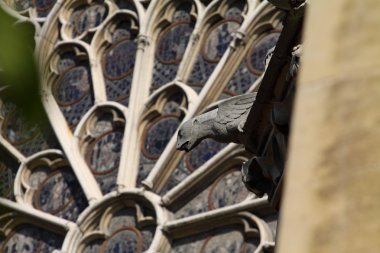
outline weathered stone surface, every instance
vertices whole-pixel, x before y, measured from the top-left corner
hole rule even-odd
[[[182,150],[189,151],[199,144],[203,139],[211,138],[219,142],[227,143],[231,142],[242,143],[247,139],[244,134],[243,127],[246,122],[248,114],[256,98],[256,93],[249,93],[230,98],[220,101],[216,109],[211,110],[185,122],[180,128],[178,132],[177,149]]]
[[[380,115],[379,111],[380,99],[380,35],[377,31],[380,26],[380,2],[372,0],[359,1],[351,0],[340,0],[334,1],[321,0],[313,2],[308,10],[301,75],[298,86],[293,119],[289,161],[287,167],[279,240],[278,253],[325,253],[378,252],[380,247],[380,221],[378,217],[380,210]]]

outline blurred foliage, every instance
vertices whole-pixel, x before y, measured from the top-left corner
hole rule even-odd
[[[45,123],[45,115],[40,96],[39,89],[39,76],[37,66],[34,55],[35,41],[34,42],[35,28],[30,22],[20,22],[0,8],[0,32],[1,36],[0,41],[0,97],[3,99],[8,99],[13,102],[16,106],[22,110],[25,117],[29,120],[40,124]]]

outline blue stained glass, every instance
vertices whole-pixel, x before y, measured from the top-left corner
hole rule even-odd
[[[96,124],[89,129],[92,137],[84,152],[83,156],[85,157],[87,163],[95,177],[101,189],[104,194],[116,189],[116,181],[121,154],[124,131],[124,125],[120,125],[120,123],[116,123],[114,120],[115,115],[111,112],[107,111],[101,111],[98,115]],[[118,113],[118,117],[122,118],[124,117]]]
[[[113,2],[115,2],[117,6],[121,9],[126,9],[131,10],[135,12],[136,12],[135,5],[130,2],[126,0],[116,0]]]
[[[246,59],[245,58],[241,64],[240,64],[238,69],[235,72],[233,76],[229,82],[227,83],[225,93],[229,93],[227,94],[231,96],[240,95],[246,93],[254,82],[257,80],[258,76],[249,71],[246,63]]]
[[[112,34],[113,44],[108,50],[106,50],[103,56],[103,71],[106,84],[107,98],[112,101],[116,101],[127,106],[128,106],[130,90],[131,90],[132,77],[137,49],[137,45],[135,39],[137,35],[138,31],[132,30],[130,20],[124,20],[119,22]]]
[[[71,51],[66,52],[62,53],[61,58],[58,63],[58,68],[61,74],[68,70],[76,66],[76,56],[75,52]]]
[[[95,5],[87,6],[83,6],[79,9],[76,10],[72,15],[71,20],[72,24],[75,28],[73,36],[75,37],[82,34],[83,33],[88,30],[94,28],[98,26],[103,22],[107,15],[107,9],[104,5],[100,4],[93,4]]]
[[[36,7],[37,11],[45,11],[52,8],[54,5],[56,1],[57,0],[33,0],[34,6]]]
[[[205,40],[203,48],[202,55],[199,55],[197,60],[193,67],[191,74],[188,81],[189,85],[197,87],[202,87],[208,79],[212,73],[221,57],[222,57],[225,51],[228,47],[232,39],[231,34],[239,28],[240,24],[236,21],[229,21],[223,20],[216,25],[211,31]]]
[[[173,188],[181,182],[193,172],[205,163],[226,146],[226,144],[217,142],[210,139],[206,139],[208,140],[204,140],[190,152],[185,154],[184,158],[180,162],[170,177],[164,188],[161,190],[160,194],[162,195],[169,191],[169,190]]]
[[[239,203],[246,199],[249,193],[241,179],[241,173],[239,169],[234,169],[226,172],[213,181],[212,185],[207,188],[190,201],[186,203],[183,207],[175,212],[175,216],[178,218],[181,218],[212,210],[231,205]]]
[[[146,218],[155,219],[155,212],[148,207],[138,205],[139,213],[137,214],[137,208],[125,207],[117,211],[110,217],[107,229],[108,235],[105,240],[101,239],[94,240],[88,243],[83,252],[86,253],[96,253],[100,252],[105,253],[126,253],[145,252],[151,246],[156,228],[155,222],[146,220],[142,222],[139,220]]]
[[[5,240],[1,245],[0,252],[9,253],[20,253],[27,252],[50,253],[61,248],[63,241],[63,236],[57,234],[34,226],[28,225],[23,225],[16,228]]]
[[[58,84],[54,93],[56,99],[58,104],[63,105],[69,105],[73,103],[78,103],[82,99],[88,94],[90,90],[90,86],[89,77],[87,70],[84,66],[79,66],[71,69],[62,75],[62,78]]]
[[[249,54],[248,62],[248,66],[251,71],[256,74],[261,74],[265,69],[265,59],[269,50],[274,47],[277,43],[278,39],[280,35],[280,32],[274,32],[267,35],[260,40],[252,49]]]
[[[7,152],[1,148],[0,149],[0,197],[6,198],[11,200],[14,198],[13,194],[13,190],[14,180],[16,176],[17,170],[19,166],[18,162]]]
[[[190,152],[185,155],[185,159],[188,170],[193,171],[197,169],[202,165],[205,163],[215,155],[223,148],[228,144],[222,143],[220,143],[210,139],[206,139],[208,140],[204,140],[196,147]]]
[[[175,23],[164,30],[160,35],[156,50],[156,55],[153,74],[152,90],[156,89],[165,84],[173,80],[176,75],[178,70],[178,66],[183,56],[190,38],[191,34],[193,30],[193,25],[189,22],[182,22],[178,23]]]
[[[164,107],[163,112],[165,114],[170,114],[181,115],[181,105],[183,98],[183,96],[179,94],[176,94],[170,97],[169,98]]]
[[[56,0],[32,0],[32,4],[35,8],[39,17],[47,17],[50,12],[54,6],[54,5],[56,2]]]
[[[159,39],[159,43],[158,43],[156,51],[157,51],[156,56],[158,60],[164,63],[179,63],[181,60],[184,53],[189,40],[191,34],[193,30],[192,24],[185,22],[187,23],[177,23],[169,27],[163,31]]]
[[[116,101],[126,106],[128,106],[129,100],[129,95],[131,90],[132,76],[133,75],[130,75],[125,78],[120,80],[110,80],[106,79],[106,84],[107,98],[112,101]]]
[[[92,169],[94,173],[107,173],[117,168],[119,164],[122,142],[123,136],[123,132],[111,132],[107,133],[96,140],[90,147],[88,151],[87,158]]]
[[[16,108],[17,107],[6,99],[2,108],[1,115],[4,119],[2,126],[2,136],[20,151],[23,155],[29,156],[37,152],[47,149],[51,148],[55,148],[59,149],[59,145],[57,140],[52,130],[49,125],[45,125],[42,127],[32,124],[28,121],[20,110]]]
[[[74,130],[76,126],[79,122],[85,113],[89,110],[93,103],[93,100],[91,96],[85,96],[85,98],[79,103],[64,107],[60,107],[71,129]]]
[[[232,39],[232,33],[238,30],[241,24],[237,21],[227,21],[223,20],[223,21],[219,23],[212,29],[207,38],[204,45],[203,50],[203,54],[206,60],[213,62],[219,61],[222,56],[227,49]]]
[[[143,147],[144,155],[146,155],[148,158],[157,159],[161,154],[175,132],[178,127],[180,123],[179,119],[175,116],[169,116],[161,118],[150,126],[145,139]]]
[[[75,221],[81,212],[87,205],[84,195],[74,175],[69,168],[65,167],[59,169],[47,176],[45,180],[39,184],[38,190],[35,196],[34,201],[35,207],[43,211],[54,214],[60,217]]]
[[[181,239],[174,240],[172,244],[172,248],[171,253],[199,252],[202,253],[214,253],[218,252],[229,253],[250,253],[255,252],[259,243],[258,237],[250,237],[244,236],[244,229],[242,225],[237,224],[235,225],[229,225],[228,228],[220,228],[210,229],[209,231]]]
[[[201,87],[205,84],[209,77],[212,73],[216,66],[216,63],[211,63],[205,60],[204,59],[201,55],[199,55],[197,60],[193,67],[191,74],[189,78],[188,83],[190,85],[199,93],[201,89]]]
[[[53,94],[58,104],[70,127],[73,130],[80,120],[93,104],[92,89],[92,85],[89,67],[79,64],[84,64],[75,61],[70,54],[65,54],[60,57],[70,56],[67,58],[62,58],[60,66],[63,66],[75,64],[76,66],[68,69],[62,73],[60,78],[54,87]]]
[[[142,237],[141,233],[137,230],[132,228],[125,228],[120,230],[115,233],[110,237],[102,248],[104,253],[129,253],[142,252]]]
[[[22,111],[16,110],[14,110],[8,114],[4,123],[3,128],[3,134],[6,139],[12,144],[15,145],[23,143],[31,139],[37,135],[38,133],[38,129],[36,125],[33,125],[29,123],[21,112]]]
[[[129,74],[133,69],[135,61],[135,56],[137,48],[136,42],[128,40],[124,40],[115,44],[107,51],[105,55],[104,66],[104,73],[108,79],[119,79],[124,77]]]
[[[185,21],[189,21],[191,20],[191,16],[190,14],[192,6],[193,5],[189,2],[185,2],[178,6],[176,11],[174,12],[173,17],[173,21],[178,22]]]
[[[231,43],[233,33],[237,31],[243,19],[241,11],[245,5],[245,1],[238,1],[228,9],[223,20],[216,23],[208,32],[202,43],[202,47],[201,51],[197,57],[197,60],[193,66],[192,70],[187,82],[198,94],[214,70],[217,64]]]
[[[152,92],[157,89],[163,85],[168,83],[172,81],[175,77],[178,70],[178,64],[164,64],[159,61],[156,58],[154,62],[153,77],[151,92]]]
[[[100,251],[101,246],[103,242],[104,241],[99,239],[97,240],[91,241],[91,242],[87,244],[82,253],[99,253]]]
[[[242,17],[242,10],[244,7],[245,3],[244,2],[246,1],[237,1],[235,5],[229,9],[226,13],[225,18],[230,19],[239,20],[237,21],[242,22],[243,18]]]
[[[32,5],[32,0],[14,0],[13,3],[13,8],[17,11],[23,11],[31,7]]]
[[[137,185],[140,185],[141,181],[147,177],[149,173],[152,169],[156,161],[162,153],[178,127],[180,123],[178,116],[171,115],[167,115],[159,118],[148,127],[145,133],[144,140],[142,144],[142,154],[140,158],[140,163],[139,172],[137,180]]]

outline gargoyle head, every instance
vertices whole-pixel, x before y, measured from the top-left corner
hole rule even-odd
[[[198,145],[201,140],[198,137],[198,132],[197,130],[198,126],[198,122],[196,118],[188,120],[181,125],[178,132],[177,143],[176,148],[179,150],[183,150],[187,152],[188,152],[193,149],[196,145]]]

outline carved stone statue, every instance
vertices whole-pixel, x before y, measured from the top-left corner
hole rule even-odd
[[[190,151],[204,139],[211,138],[219,142],[227,143],[231,142],[243,144],[246,150],[254,155],[242,166],[242,179],[247,188],[259,196],[267,194],[272,205],[277,209],[281,200],[282,177],[287,155],[287,147],[292,111],[293,100],[296,88],[295,83],[298,70],[301,51],[300,45],[302,37],[302,26],[307,0],[267,0],[286,13],[283,23],[284,26],[275,48],[270,50],[265,60],[266,69],[257,93],[241,95],[220,102],[216,109],[211,110],[185,122],[179,129],[176,149]]]
[[[248,113],[254,102],[256,97],[256,93],[251,93],[230,98],[223,100],[218,104],[217,108],[196,117],[185,122],[179,129],[177,143],[177,149],[182,150],[189,151],[199,144],[204,139],[211,138],[219,142],[228,143],[232,142],[244,144],[245,139],[243,128],[247,119]]]

